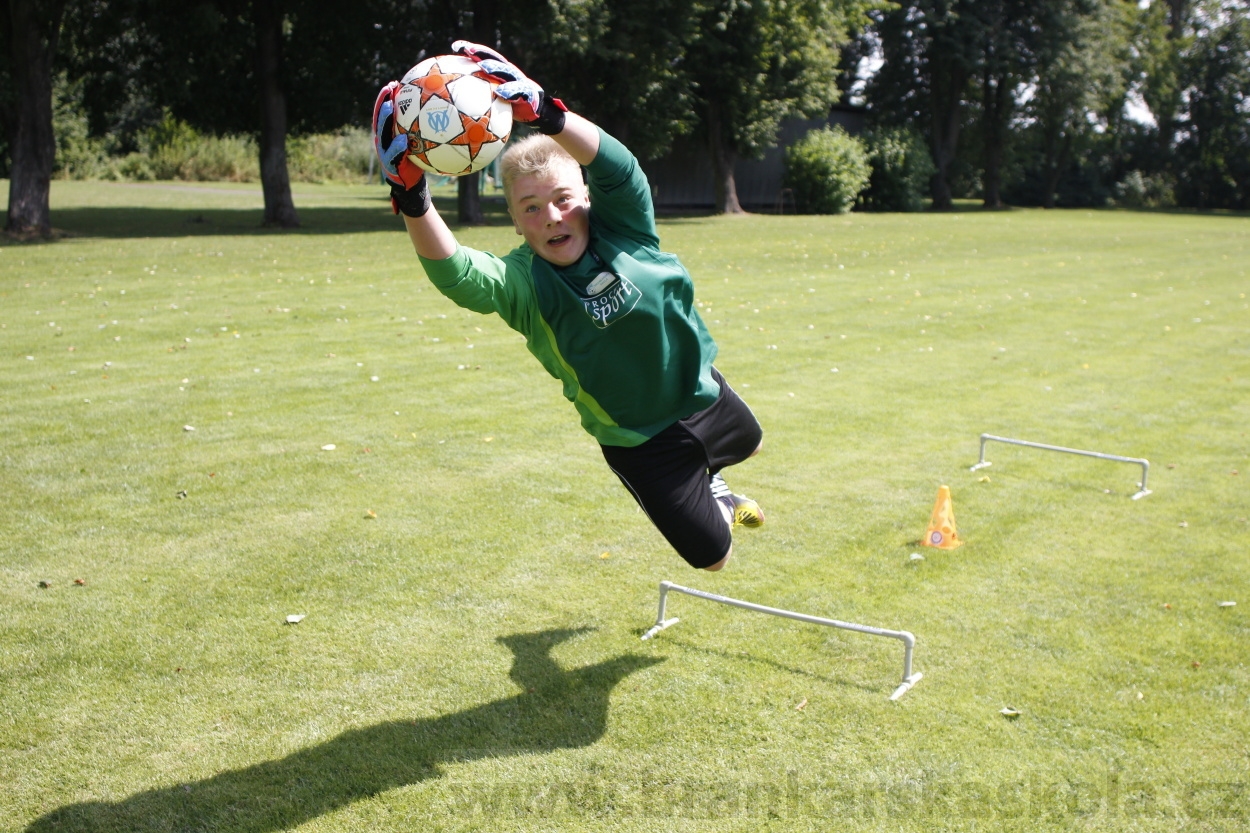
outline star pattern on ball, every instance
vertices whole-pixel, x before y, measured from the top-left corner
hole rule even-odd
[[[463,112],[459,112],[463,132],[447,144],[469,147],[470,159],[476,159],[483,145],[499,140],[499,136],[492,132],[489,125],[492,113],[489,111],[475,120]]]
[[[428,156],[429,152],[434,148],[438,147],[437,143],[431,143],[421,138],[416,132],[408,134],[409,140],[409,156],[414,157],[431,170],[436,170],[436,166],[431,161]]]
[[[427,74],[418,80],[421,90],[420,105],[424,106],[431,98],[438,98],[451,103],[451,98],[448,86],[457,79],[463,77],[464,73],[444,72],[436,61]]]

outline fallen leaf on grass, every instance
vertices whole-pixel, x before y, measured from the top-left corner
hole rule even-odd
[[[795,711],[803,711],[808,703],[808,699],[804,697],[801,702],[795,706]]]
[[[297,624],[305,618],[305,614],[293,614],[287,616],[285,620],[287,624]]]
[[[326,451],[332,451],[336,449],[336,444],[326,444],[321,447],[321,450]]]
[[[1012,707],[1008,706],[1000,710],[1000,714],[1009,719],[1014,719],[1020,716],[1021,712]]]
[[[368,519],[376,519],[377,515],[374,510],[368,509],[366,512],[364,517]]]
[[[609,551],[605,551],[600,554],[598,558],[602,560],[610,557],[610,553]]]
[[[1195,660],[1191,662],[1191,664],[1194,669],[1199,669],[1201,666],[1201,662],[1196,660]]]
[[[1222,601],[1217,605],[1222,608],[1230,608],[1236,606],[1236,601]]]
[[[185,490],[181,490],[175,494],[178,499],[184,499],[188,497],[188,492]]]
[[[38,586],[45,589],[50,588],[52,585],[50,581],[44,580],[38,581]]]
[[[76,578],[73,580],[73,584],[79,586],[84,586],[86,583],[85,579],[80,578]]]
[[[186,432],[193,432],[196,430],[194,426],[188,425],[184,425],[183,429],[185,433]]]

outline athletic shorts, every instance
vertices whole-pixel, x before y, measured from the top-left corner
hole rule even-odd
[[[634,447],[601,446],[605,460],[673,548],[696,569],[712,566],[728,555],[732,541],[730,528],[709,486],[710,475],[748,458],[759,446],[763,431],[747,404],[734,392],[715,368],[711,371],[722,389],[717,400],[709,407],[675,423],[642,444]]]

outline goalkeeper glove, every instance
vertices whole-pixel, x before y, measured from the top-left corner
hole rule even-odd
[[[567,108],[561,101],[546,94],[542,87],[528,77],[517,67],[494,50],[482,45],[459,39],[452,44],[453,51],[466,56],[478,63],[483,71],[502,82],[495,92],[498,97],[508,101],[512,106],[514,119],[532,126],[548,136],[563,131]]]
[[[394,96],[400,86],[399,82],[393,80],[381,89],[375,103],[373,119],[374,146],[380,162],[383,174],[391,185],[391,199],[393,210],[414,218],[424,215],[432,204],[424,172],[407,157],[408,139],[407,134],[396,129]]]

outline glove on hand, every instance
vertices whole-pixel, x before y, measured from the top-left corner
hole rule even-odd
[[[394,107],[394,96],[400,87],[399,81],[392,81],[382,88],[375,103],[373,118],[374,144],[384,176],[391,183],[391,198],[393,210],[415,218],[424,215],[431,205],[431,199],[423,171],[407,158],[408,144],[408,135],[395,130]]]
[[[514,120],[532,125],[542,133],[550,135],[561,132],[564,127],[566,107],[563,102],[546,94],[542,87],[528,77],[517,67],[491,48],[459,39],[452,44],[453,51],[466,56],[478,63],[484,72],[502,82],[495,92],[498,97],[508,101],[512,106]]]
[[[408,138],[406,134],[396,129],[394,96],[401,86],[398,81],[391,81],[381,89],[376,100],[373,117],[374,145],[385,177],[391,182],[410,189],[423,177],[423,171],[407,158]]]

